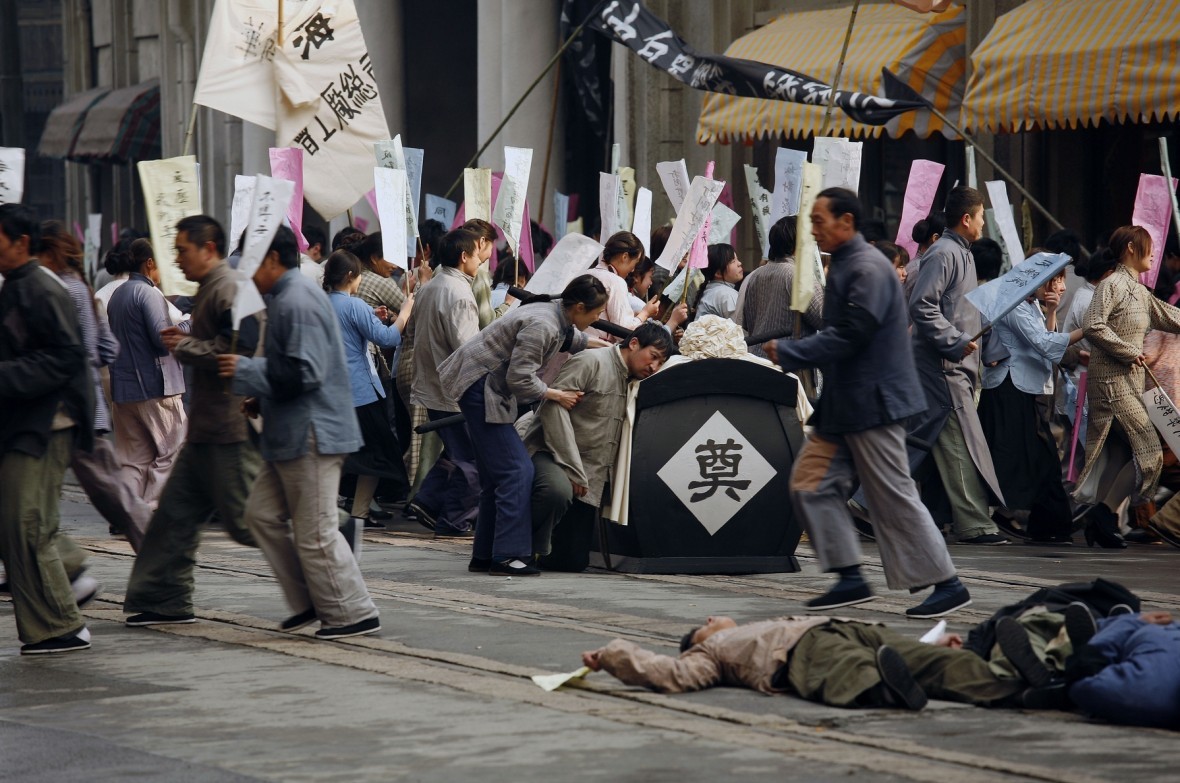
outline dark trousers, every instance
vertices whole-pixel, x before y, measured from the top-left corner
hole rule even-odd
[[[588,567],[597,508],[574,498],[571,483],[566,473],[553,459],[549,453],[537,452],[532,458],[535,473],[531,499],[531,511],[534,552],[540,556],[539,564],[546,570],[580,572]]]
[[[442,454],[428,473],[415,497],[416,501],[436,516],[437,524],[445,530],[460,531],[470,530],[475,520],[479,506],[480,484],[479,472],[476,466],[476,455],[466,425],[459,424],[439,429],[437,433],[444,446]],[[429,421],[435,421],[453,416],[453,412],[427,410]]]
[[[459,404],[465,418],[475,452],[481,486],[479,510],[472,555],[480,559],[509,560],[515,558],[527,559],[532,557],[531,507],[530,503],[534,474],[533,464],[523,443],[512,424],[488,423],[485,417],[485,378],[481,378],[462,395]]]

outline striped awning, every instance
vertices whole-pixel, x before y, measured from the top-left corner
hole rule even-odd
[[[113,90],[90,108],[86,115],[83,126],[67,159],[82,162],[127,163],[133,161],[160,157],[160,88],[158,78],[132,86]]]
[[[993,28],[971,56],[973,71],[963,103],[962,118],[966,130],[996,132],[1095,125],[1099,122],[1147,122],[1180,116],[1180,0],[1032,0],[997,18]]]
[[[881,70],[886,67],[951,118],[957,113],[965,85],[965,15],[963,6],[953,5],[943,13],[923,15],[894,4],[863,4],[859,9],[841,79],[840,88],[882,95]],[[789,13],[733,42],[724,54],[787,67],[828,83],[834,81],[850,13],[850,7]],[[776,136],[801,138],[818,133],[822,126],[825,107],[708,93],[698,123],[697,136],[699,143],[745,141]],[[883,129],[896,138],[911,129],[923,138],[940,131],[950,138],[957,137],[927,110],[899,116],[884,126],[870,126],[854,122],[836,108],[830,133],[852,137],[879,136]]]
[[[109,93],[109,88],[94,88],[73,96],[53,109],[48,116],[38,147],[38,155],[56,158],[66,158],[71,152],[83,125],[87,113],[92,106]]]

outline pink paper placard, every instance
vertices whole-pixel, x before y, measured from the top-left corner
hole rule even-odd
[[[294,147],[269,148],[269,156],[271,167],[271,176],[292,181],[295,186],[293,195],[287,213],[288,221],[295,234],[300,253],[305,253],[309,245],[302,233],[303,191],[303,149]]]
[[[933,161],[919,159],[913,161],[906,189],[896,244],[906,249],[912,257],[917,255],[918,246],[911,236],[914,225],[919,221],[925,219],[930,213],[945,166]]]
[[[1139,281],[1149,288],[1154,288],[1158,278],[1164,245],[1168,232],[1171,219],[1171,198],[1165,177],[1159,175],[1141,174],[1135,201],[1132,224],[1146,229],[1152,238],[1152,265],[1150,271],[1140,274]],[[1180,180],[1173,178],[1170,187],[1174,190]]]

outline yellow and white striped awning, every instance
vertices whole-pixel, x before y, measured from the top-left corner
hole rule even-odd
[[[1043,128],[1087,127],[1101,122],[1145,122],[1178,117],[1180,105],[1180,0],[1032,0],[997,18],[994,27],[971,55],[973,70],[961,111],[965,130],[999,132]]]
[[[957,115],[965,84],[965,8],[954,4],[942,13],[924,15],[894,4],[862,4],[858,12],[839,89],[881,95],[881,68],[887,68],[950,117]],[[764,62],[795,70],[830,84],[834,80],[851,7],[825,10],[789,13],[733,42],[724,54],[728,56]],[[789,102],[736,97],[711,92],[706,96],[696,132],[699,143],[745,141],[774,136],[802,139],[821,130],[825,108]],[[941,130],[948,138],[958,138],[928,111],[912,112],[893,119],[886,126],[872,126],[854,122],[836,107],[830,133],[850,137],[879,136],[883,129],[896,138],[911,129],[923,138]]]

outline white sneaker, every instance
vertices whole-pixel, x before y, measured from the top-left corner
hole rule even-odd
[[[94,578],[86,575],[82,575],[71,581],[71,587],[76,603],[79,608],[83,607],[95,598],[100,588],[100,583]]]

